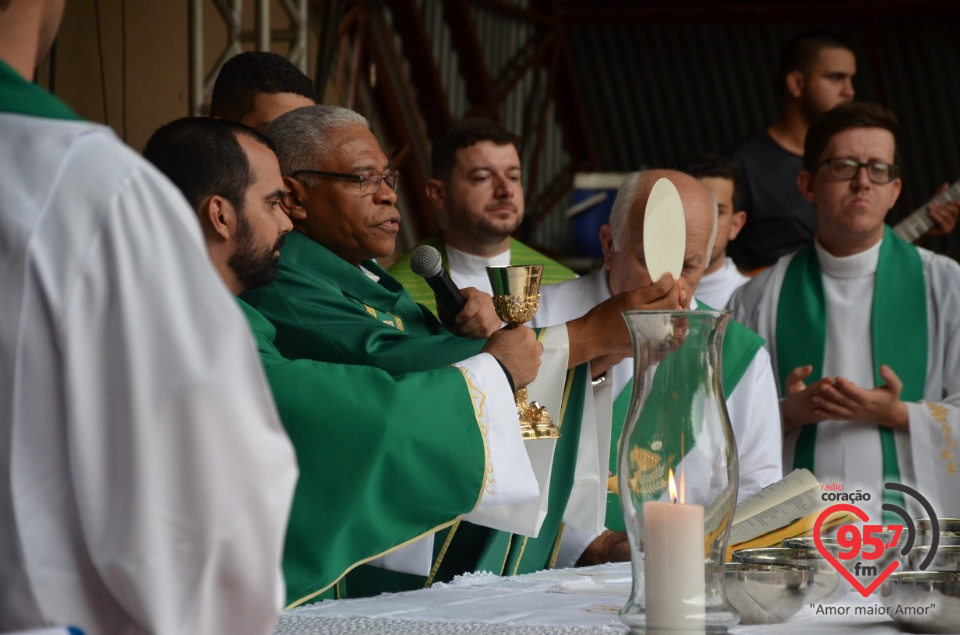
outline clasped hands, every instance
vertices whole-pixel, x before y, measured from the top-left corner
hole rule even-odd
[[[900,400],[903,384],[894,371],[887,365],[880,366],[880,375],[885,383],[875,388],[866,389],[843,377],[825,377],[807,386],[803,381],[813,372],[813,367],[809,365],[796,368],[788,375],[784,388],[787,396],[780,402],[785,434],[804,426],[826,420],[868,421],[897,430],[908,431],[908,412],[906,404]]]

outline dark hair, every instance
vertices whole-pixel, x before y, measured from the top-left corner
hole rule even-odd
[[[784,46],[781,51],[778,68],[778,80],[782,91],[786,91],[786,78],[792,71],[799,71],[806,75],[810,70],[821,50],[831,48],[843,49],[854,52],[851,42],[838,34],[827,30],[813,30],[798,34],[791,38]]]
[[[704,152],[697,152],[682,158],[675,164],[674,169],[685,173],[697,179],[713,177],[727,179],[733,183],[733,198],[732,203],[734,207],[733,212],[737,212],[740,208],[740,186],[738,170],[736,164],[731,160],[723,156]]]
[[[317,101],[316,91],[310,79],[286,58],[273,52],[256,51],[241,53],[227,60],[221,68],[214,85],[211,101],[210,116],[236,121],[253,111],[256,95],[261,94],[292,93]]]
[[[224,196],[240,212],[244,205],[244,193],[256,178],[245,153],[238,140],[238,136],[244,135],[259,142],[273,150],[273,144],[265,137],[252,128],[226,120],[201,117],[185,117],[164,125],[154,132],[145,147],[143,155],[179,188],[196,212],[205,198],[214,195]]]
[[[486,119],[468,118],[451,124],[445,127],[433,144],[432,153],[432,177],[439,179],[447,179],[451,173],[456,163],[456,154],[458,150],[467,148],[481,141],[490,141],[497,145],[513,144],[520,153],[520,139],[499,122]]]
[[[821,156],[833,136],[844,130],[856,128],[877,128],[889,130],[894,138],[894,164],[900,165],[900,155],[899,151],[900,141],[899,123],[895,115],[888,109],[877,104],[862,102],[854,102],[835,107],[822,115],[812,123],[806,135],[804,146],[803,168],[812,174],[816,171]]]

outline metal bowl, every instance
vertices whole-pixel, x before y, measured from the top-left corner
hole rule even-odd
[[[955,573],[960,572],[960,545],[946,545],[940,544],[937,549],[934,557],[926,571],[954,572]],[[919,571],[922,563],[928,557],[931,546],[916,546],[908,553],[908,566],[911,571]]]
[[[956,518],[938,518],[939,536],[938,545],[960,545],[960,519]],[[931,545],[932,525],[929,518],[920,518],[915,521],[917,532],[916,544],[921,545]]]
[[[762,564],[739,562],[731,562],[724,565],[724,576],[725,595],[728,601],[741,616],[741,624],[774,624],[781,623],[796,613],[808,599],[814,587],[814,570],[810,567],[779,564]]]
[[[814,569],[813,589],[808,599],[810,603],[830,604],[847,593],[851,588],[842,575],[833,567],[832,563],[825,558],[815,549],[792,547],[771,547],[765,548],[745,549],[733,552],[733,559],[738,562],[744,562],[762,564],[784,564],[809,567]]]
[[[880,586],[880,595],[890,617],[901,624],[910,631],[928,633],[957,633],[960,622],[960,574],[954,573],[925,571],[921,572],[893,572]]]
[[[906,563],[901,557],[901,550],[906,540],[902,533],[900,543],[892,548],[886,548],[877,559],[867,559],[864,555],[864,549],[862,549],[856,558],[846,560],[839,557],[839,553],[849,551],[849,549],[842,547],[836,539],[831,537],[821,538],[822,543],[844,566],[850,572],[855,575],[865,567],[872,567],[878,571],[884,571],[894,560],[902,560],[901,569]],[[783,543],[785,547],[802,547],[816,550],[815,542],[813,537],[795,537],[785,539]],[[876,535],[888,544],[892,541],[894,536],[894,532],[881,532]],[[865,548],[872,551],[872,546]],[[857,566],[859,562],[859,570]]]
[[[939,531],[942,533],[955,533],[960,534],[960,518],[938,518]],[[929,518],[919,518],[915,520],[916,530],[923,532],[932,530],[932,525]]]

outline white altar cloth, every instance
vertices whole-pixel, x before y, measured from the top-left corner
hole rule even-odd
[[[623,635],[629,631],[618,619],[618,610],[625,603],[631,588],[630,566],[627,562],[576,569],[553,570],[512,577],[475,574],[460,577],[449,584],[439,584],[424,590],[359,599],[321,602],[285,612],[274,631],[274,635],[319,635],[349,633],[404,635]],[[881,606],[879,595],[863,598],[853,591],[831,606],[849,606],[848,615],[817,615],[815,606],[808,605],[784,624],[737,626],[730,630],[731,634],[809,635],[813,633],[872,635],[891,635],[904,632],[890,617],[854,615],[856,606]]]

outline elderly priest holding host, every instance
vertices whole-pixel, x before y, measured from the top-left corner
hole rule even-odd
[[[663,177],[675,185],[682,203],[686,229],[682,271],[676,285],[681,289],[680,302],[674,309],[710,308],[696,301],[697,285],[709,261],[717,229],[717,205],[709,190],[690,175],[671,170],[650,170],[629,175],[617,193],[609,223],[601,228],[600,237],[605,256],[603,268],[586,276],[544,288],[541,301],[542,308],[534,320],[534,325],[547,325],[575,318],[616,294],[652,285],[644,251],[644,221],[647,202],[654,184]],[[723,344],[723,384],[739,456],[739,494],[741,498],[779,480],[782,476],[780,427],[776,388],[769,357],[756,333],[735,322],[730,322]],[[616,476],[619,437],[624,425],[632,390],[633,359],[625,359],[614,366],[596,390],[611,392],[613,427],[608,457],[611,476]],[[565,534],[561,554],[569,565],[578,558],[593,537],[570,530]],[[624,526],[617,493],[612,490],[608,496],[606,528],[623,532]]]

